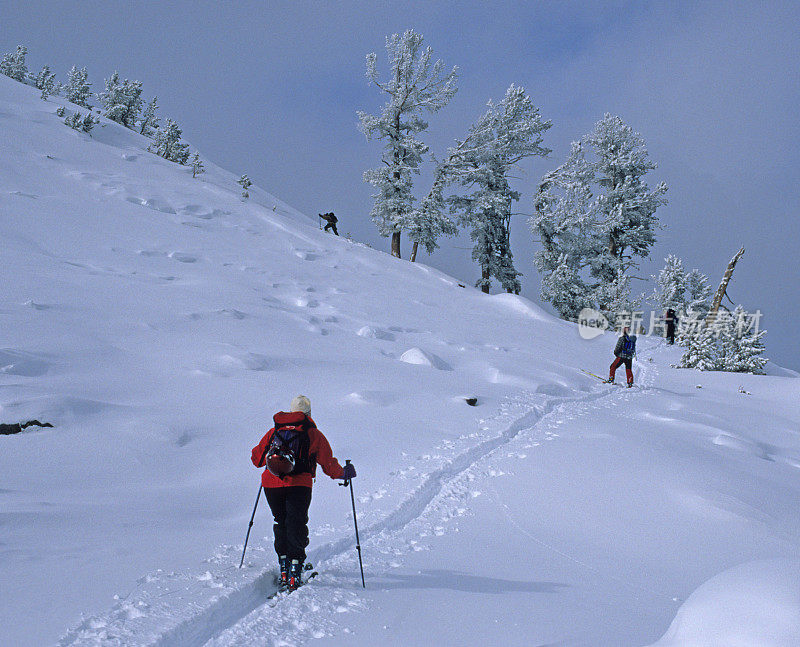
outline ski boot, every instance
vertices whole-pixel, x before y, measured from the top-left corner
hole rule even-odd
[[[629,382],[628,384],[627,382],[627,388],[632,388],[633,386],[633,382]]]
[[[287,556],[281,555],[279,558],[279,581],[278,583],[280,587],[289,587],[289,574],[290,562]]]
[[[288,586],[289,590],[294,590],[300,587],[304,583],[302,582],[303,564],[299,560],[293,559],[291,562],[288,579]]]

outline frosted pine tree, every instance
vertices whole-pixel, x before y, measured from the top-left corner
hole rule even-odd
[[[629,269],[638,267],[634,257],[646,258],[655,240],[655,231],[659,225],[655,212],[659,206],[666,203],[664,196],[668,187],[662,182],[652,192],[643,178],[648,172],[656,168],[656,164],[649,159],[644,140],[618,117],[607,114],[583,140],[591,147],[597,159],[593,169],[601,192],[597,195],[598,233],[606,247],[606,253],[593,262],[592,273],[602,281],[613,281],[620,269],[626,274]]]
[[[108,118],[129,128],[133,129],[142,107],[143,101],[141,97],[142,89],[141,82],[128,80],[120,81],[116,71],[105,82],[105,91],[97,95],[105,108],[104,115]]]
[[[686,275],[687,299],[685,309],[686,313],[693,313],[697,316],[705,317],[710,308],[711,302],[712,290],[708,281],[708,277],[697,269],[694,269]]]
[[[710,371],[719,370],[721,363],[719,357],[718,340],[714,330],[701,324],[683,330],[678,342],[686,348],[676,367],[681,368],[693,368],[703,371]]]
[[[25,62],[27,51],[26,46],[18,45],[15,52],[5,54],[0,62],[0,73],[20,82],[24,82],[28,71]]]
[[[249,194],[248,189],[252,186],[252,182],[247,175],[242,175],[240,179],[236,182],[242,187],[242,193],[241,195],[242,199],[249,199]]]
[[[35,87],[41,91],[41,97],[44,101],[51,95],[56,93],[55,73],[51,72],[49,66],[45,65],[35,78]]]
[[[153,135],[160,125],[159,120],[156,115],[157,105],[157,96],[154,96],[152,100],[147,105],[142,115],[139,131],[141,134],[149,137]]]
[[[428,123],[422,118],[425,113],[435,113],[445,106],[456,92],[456,67],[447,74],[441,59],[433,63],[431,47],[423,48],[423,37],[411,29],[401,35],[395,34],[385,40],[391,70],[386,81],[379,81],[375,53],[368,54],[366,62],[367,77],[382,92],[389,97],[379,116],[359,112],[360,128],[368,139],[378,139],[385,142],[380,167],[364,172],[364,180],[377,188],[371,216],[382,236],[391,237],[391,253],[400,258],[400,237],[403,230],[413,229],[418,241],[428,240],[426,232],[433,232],[437,227],[416,221],[422,217],[414,208],[414,197],[412,193],[413,175],[418,174],[421,160],[429,148],[416,136],[428,128]]]
[[[566,164],[544,177],[536,203],[537,215],[531,224],[545,248],[536,258],[537,267],[545,273],[554,271],[556,261],[562,253],[567,253],[589,291],[586,296],[603,312],[610,312],[621,303],[636,303],[620,291],[630,284],[619,277],[638,267],[636,257],[646,258],[654,242],[658,221],[654,211],[665,202],[666,185],[662,182],[651,192],[643,177],[657,166],[649,159],[643,139],[617,117],[607,114],[596,125],[593,131],[582,138],[581,143],[575,143]]]
[[[92,107],[88,102],[91,92],[91,85],[88,81],[88,74],[85,67],[79,70],[74,65],[69,72],[67,84],[64,88],[64,95],[67,100],[77,105],[91,109]]]
[[[155,133],[154,140],[152,144],[147,149],[168,160],[184,165],[189,157],[189,145],[181,143],[182,132],[176,123],[172,119],[167,119],[166,124]]]
[[[199,157],[199,153],[195,152],[194,156],[192,158],[190,163],[192,168],[193,178],[196,178],[200,174],[204,173],[205,171],[204,165]]]
[[[578,271],[571,262],[567,254],[563,252],[554,268],[542,279],[541,290],[541,295],[544,300],[552,304],[561,317],[570,321],[576,321],[580,313],[584,308],[593,306],[591,302],[587,301],[587,295],[589,291],[583,282]]]
[[[657,286],[651,298],[662,310],[673,309],[679,313],[686,308],[686,295],[688,284],[688,277],[680,258],[670,254],[665,258],[665,266],[660,271],[657,277],[653,276]]]
[[[470,228],[470,235],[475,244],[471,257],[481,265],[481,276],[476,285],[488,294],[492,279],[496,279],[504,290],[511,293],[519,293],[521,287],[514,264],[510,244],[510,226],[513,202],[518,201],[521,195],[510,187],[509,174],[520,161],[530,156],[545,156],[551,151],[542,146],[543,132],[550,128],[551,122],[542,119],[538,109],[523,88],[511,84],[502,101],[496,104],[489,100],[487,112],[470,128],[467,139],[472,143],[454,156],[452,148],[449,157],[454,159],[452,173],[463,187],[475,189],[469,194],[453,196],[450,202],[461,223]]]
[[[458,230],[456,225],[448,216],[446,212],[446,203],[443,193],[449,178],[445,175],[444,166],[439,164],[435,172],[435,178],[431,189],[428,194],[421,202],[419,209],[409,219],[408,234],[413,244],[410,260],[415,263],[420,243],[424,246],[430,255],[439,247],[438,240],[442,235],[455,235]]]
[[[749,317],[740,304],[724,320],[724,326],[721,331],[721,346],[723,350],[721,361],[722,365],[721,370],[733,372],[743,372],[763,374],[763,369],[768,360],[761,355],[765,349],[762,340],[767,331],[750,330]]]
[[[564,319],[575,321],[581,309],[595,306],[594,287],[587,282],[588,274],[585,270],[589,265],[590,259],[596,255],[596,245],[594,237],[596,205],[592,195],[593,170],[585,157],[580,143],[574,141],[566,163],[544,176],[534,202],[535,215],[529,219],[529,225],[543,248],[534,255],[534,264],[539,272],[543,274],[541,295],[544,300],[550,302]]]

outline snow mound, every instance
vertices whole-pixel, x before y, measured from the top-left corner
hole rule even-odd
[[[666,634],[651,647],[733,647],[741,646],[786,647],[800,645],[800,560],[775,559],[749,562],[725,571],[710,579],[691,594],[678,611]]]
[[[552,321],[553,317],[547,314],[543,309],[527,299],[518,295],[502,293],[489,297],[495,301],[502,304],[519,313],[539,321]]]
[[[400,360],[406,363],[427,366],[440,370],[451,371],[452,367],[446,362],[435,354],[428,352],[416,347],[413,347],[402,354]]]

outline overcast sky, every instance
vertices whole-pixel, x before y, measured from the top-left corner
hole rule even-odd
[[[528,215],[540,176],[563,162],[571,141],[582,137],[606,111],[619,115],[644,137],[657,168],[649,177],[651,186],[662,180],[669,184],[668,204],[657,212],[664,226],[650,262],[643,263],[639,276],[655,273],[669,252],[709,274],[714,288],[731,256],[744,244],[747,250],[736,271],[728,294],[750,310],[762,309],[769,357],[800,370],[800,349],[795,328],[800,318],[799,270],[800,126],[800,2],[749,2],[305,2],[103,1],[61,2],[0,0],[0,49],[5,52],[25,43],[31,69],[49,63],[63,80],[71,65],[86,66],[96,90],[112,72],[142,81],[147,99],[157,93],[162,115],[173,117],[204,156],[236,173],[247,173],[256,183],[309,215],[335,210],[341,232],[386,250],[389,241],[378,237],[369,219],[371,188],[360,179],[363,170],[378,163],[380,144],[367,142],[357,128],[356,110],[377,111],[383,100],[364,75],[364,55],[377,51],[380,68],[386,71],[385,36],[411,28],[421,32],[438,57],[460,69],[459,92],[448,107],[432,117],[424,139],[439,156],[480,115],[488,98],[500,99],[511,82],[525,87],[552,125],[543,142],[553,153],[525,164],[513,186],[523,194],[517,210]],[[523,214],[513,226],[512,243],[518,270],[523,272],[523,294],[538,302],[539,278],[530,261],[536,248]],[[470,260],[469,239],[444,240],[442,251],[420,259],[472,283],[480,273]],[[418,195],[426,192],[429,170],[420,177]]]

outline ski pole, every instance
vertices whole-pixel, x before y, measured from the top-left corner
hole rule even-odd
[[[359,537],[353,489],[352,479],[348,479],[339,485],[347,487],[349,484],[350,490],[352,507],[353,511],[356,540],[356,548],[358,553],[361,577],[362,583],[362,587],[365,588],[365,582],[364,577],[362,557]],[[350,465],[350,460],[346,460],[346,465]]]
[[[255,503],[249,524],[244,545],[242,556],[239,568],[242,568],[250,533],[254,522],[254,518],[261,494],[262,486],[259,482],[259,487]],[[267,452],[269,448],[269,444],[263,454],[260,463],[263,463]]]

